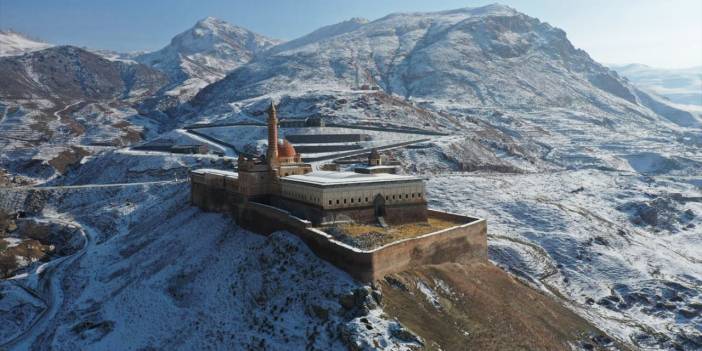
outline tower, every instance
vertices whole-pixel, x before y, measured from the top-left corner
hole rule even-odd
[[[277,166],[278,160],[278,121],[275,106],[273,101],[271,101],[271,104],[268,110],[268,144],[266,158],[268,163],[271,168]]]
[[[369,155],[368,162],[368,166],[376,166],[381,165],[382,161],[381,157],[378,151],[374,148]]]

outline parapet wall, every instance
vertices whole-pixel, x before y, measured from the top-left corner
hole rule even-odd
[[[298,236],[320,257],[328,261],[360,281],[371,282],[382,279],[385,275],[403,271],[416,266],[449,262],[467,262],[473,260],[487,261],[487,226],[485,220],[433,210],[427,210],[430,217],[447,219],[464,224],[416,237],[394,242],[372,250],[362,250],[348,245],[337,240],[327,233],[312,227],[312,223],[295,216],[288,211],[265,204],[248,200],[230,189],[223,188],[227,182],[199,177],[192,177],[192,197],[193,204],[207,211],[223,212],[230,213],[241,227],[265,235],[282,230],[288,231]]]

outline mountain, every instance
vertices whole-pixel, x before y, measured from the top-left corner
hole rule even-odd
[[[610,67],[639,87],[645,90],[650,91],[666,98],[674,103],[684,105],[690,105],[688,107],[697,107],[698,112],[702,112],[702,66],[693,67],[681,69],[665,69],[657,68],[641,64],[629,64],[625,65],[610,65]]]
[[[349,32],[353,31],[368,23],[368,20],[361,18],[352,18],[352,19],[335,24],[322,27],[302,37],[277,45],[270,49],[267,53],[269,55],[303,46],[307,44],[324,40]]]
[[[5,82],[0,89],[0,100],[19,100],[44,99],[58,101],[127,99],[151,96],[167,83],[165,75],[144,65],[108,60],[89,51],[71,46],[59,46],[39,51],[35,51],[22,56],[17,56],[0,58],[0,72]]]
[[[503,5],[428,13],[395,13],[371,22],[355,19],[322,28],[305,36],[251,53],[233,70],[192,97],[207,80],[186,75],[181,66],[189,61],[174,53],[172,76],[120,54],[101,52],[115,62],[77,48],[59,47],[3,59],[0,107],[0,271],[18,275],[0,282],[0,326],[0,349],[186,349],[199,348],[300,349],[411,349],[423,340],[426,350],[451,349],[455,344],[477,349],[599,349],[702,350],[702,268],[700,264],[702,216],[702,129],[699,118],[598,63],[568,41],[565,32]],[[281,128],[281,134],[362,133],[372,140],[359,146],[385,145],[421,137],[421,142],[380,151],[403,173],[425,177],[429,208],[488,219],[489,266],[454,264],[416,267],[365,287],[313,255],[304,244],[284,232],[261,237],[241,229],[225,215],[205,213],[189,204],[188,172],[195,168],[233,169],[238,151],[265,145],[265,128],[250,123],[263,121],[272,99],[282,119],[322,117],[325,128]],[[160,145],[205,143],[227,156],[146,151],[126,146],[151,138]],[[54,253],[43,228],[63,228],[48,239],[59,239]],[[191,42],[193,57],[212,48]],[[341,169],[353,168],[351,156],[338,163]],[[74,243],[74,255],[59,246],[61,242]]]
[[[321,29],[302,38],[273,48],[270,53],[256,57],[249,63],[235,70],[224,79],[203,89],[193,100],[196,105],[215,106],[266,94],[275,91],[299,91],[311,89],[351,89],[359,75],[361,84],[376,85],[387,93],[398,95],[406,99],[454,102],[472,106],[528,109],[534,106],[568,108],[600,112],[614,110],[620,112],[644,114],[655,108],[676,123],[691,125],[700,123],[686,112],[660,108],[660,102],[649,99],[643,93],[608,69],[591,59],[589,55],[571,44],[564,31],[502,5],[429,13],[404,13],[392,14],[372,22],[352,21]]]
[[[258,53],[278,43],[278,41],[212,17],[208,17],[197,22],[195,26],[175,36],[167,46],[157,51],[136,56],[135,60],[160,70],[168,75],[174,85],[168,94],[185,98],[189,97],[208,84],[223,78],[230,71],[248,62]]]
[[[53,45],[29,38],[23,34],[12,31],[0,31],[0,56],[9,56],[20,55],[25,53],[43,49],[50,47]]]
[[[66,170],[66,165],[76,163],[88,153],[75,145],[124,145],[138,141],[147,136],[150,129],[156,129],[159,125],[139,115],[137,108],[141,102],[158,93],[169,81],[164,74],[147,66],[131,62],[109,60],[89,51],[71,46],[56,46],[18,56],[0,57],[0,76],[4,77],[0,89],[0,147],[7,152],[0,155],[1,167],[11,170],[22,169],[33,176],[48,177]]]

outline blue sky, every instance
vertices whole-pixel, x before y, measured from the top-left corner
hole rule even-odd
[[[165,46],[174,35],[192,26],[197,20],[209,16],[214,16],[265,35],[281,39],[292,39],[325,25],[339,22],[352,17],[362,17],[373,20],[394,12],[433,11],[485,5],[492,1],[362,0],[347,1],[299,0],[214,0],[208,1],[176,0],[0,0],[0,29],[11,28],[52,43],[67,44],[120,51],[151,50]],[[502,3],[565,30],[575,46],[585,50],[598,61],[605,63],[628,63],[637,62],[659,67],[684,67],[702,65],[702,0],[592,0],[588,1],[530,0],[503,0]]]

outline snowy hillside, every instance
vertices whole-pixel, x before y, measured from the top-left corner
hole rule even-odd
[[[251,60],[257,53],[278,43],[277,41],[233,25],[213,17],[208,17],[200,21],[192,28],[174,37],[168,45],[160,50],[135,57],[136,61],[149,65],[167,74],[171,79],[174,86],[167,94],[184,99],[192,96],[203,87],[224,77],[227,73]]]
[[[361,84],[376,85],[389,94],[396,94],[406,99],[454,102],[472,106],[528,109],[534,106],[547,107],[574,108],[592,112],[611,112],[647,114],[654,110],[659,114],[684,125],[700,124],[689,113],[669,107],[660,108],[660,102],[650,98],[605,67],[592,60],[587,53],[572,46],[563,31],[505,6],[491,5],[484,7],[429,13],[397,13],[368,23],[354,22],[338,24],[327,36],[324,29],[273,49],[274,55],[263,55],[234,71],[225,79],[204,89],[194,100],[196,105],[213,106],[282,90],[287,91],[329,88],[353,88],[358,72]]]
[[[702,66],[688,68],[686,69],[662,69],[640,64],[630,64],[628,65],[610,65],[610,67],[629,80],[637,86],[667,98],[673,103],[681,105],[682,108],[686,108],[702,114]]]
[[[9,56],[20,55],[25,53],[44,49],[53,46],[50,44],[31,39],[19,33],[11,31],[0,31],[0,56]]]
[[[79,259],[52,258],[51,264],[22,262],[27,274],[0,283],[0,321],[17,321],[9,328],[0,330],[0,343],[19,335],[15,345],[24,346],[32,337],[57,349],[106,349],[110,347],[190,349],[200,344],[219,349],[235,345],[326,349],[344,346],[350,339],[400,349],[415,345],[416,341],[398,339],[397,326],[387,314],[401,317],[421,336],[442,337],[443,345],[463,344],[485,349],[501,331],[489,329],[495,320],[483,320],[461,330],[471,319],[498,314],[519,344],[521,330],[546,339],[567,330],[581,337],[583,330],[601,329],[609,336],[589,335],[587,345],[572,337],[550,345],[658,350],[702,349],[702,120],[651,86],[665,85],[668,92],[681,93],[695,84],[635,66],[615,73],[570,44],[564,31],[502,5],[427,13],[395,13],[370,22],[358,18],[322,28],[283,44],[209,17],[176,37],[166,48],[136,58],[147,65],[107,59],[78,48],[60,47],[0,59],[0,75],[11,83],[0,85],[0,169],[0,184],[15,187],[33,182],[56,187],[44,190],[25,188],[0,189],[0,209],[24,211],[36,219],[83,228],[89,244]],[[231,169],[238,149],[266,144],[263,127],[225,125],[263,121],[272,98],[282,119],[320,117],[326,122],[372,128],[370,143],[400,140],[392,128],[423,129],[440,132],[419,145],[383,151],[406,172],[426,177],[429,206],[488,219],[489,259],[522,281],[553,312],[562,304],[580,317],[557,318],[504,303],[512,287],[496,295],[466,267],[423,267],[381,284],[392,291],[386,305],[370,309],[363,318],[340,307],[339,298],[359,288],[350,278],[311,256],[303,245],[281,232],[272,240],[245,232],[223,216],[202,213],[188,206],[184,177],[191,168]],[[126,148],[145,139],[176,140],[187,144],[205,140],[185,128],[200,122],[220,125],[201,129],[211,150],[223,150],[228,157],[172,154]],[[304,133],[344,132],[345,128],[327,126]],[[490,298],[490,304],[464,300],[465,296]],[[472,306],[494,306],[486,314],[476,313]],[[560,324],[562,320],[579,320],[574,330]],[[133,334],[133,344],[120,344],[127,334]],[[415,316],[437,321],[429,325]],[[291,128],[280,134],[304,132]]]

